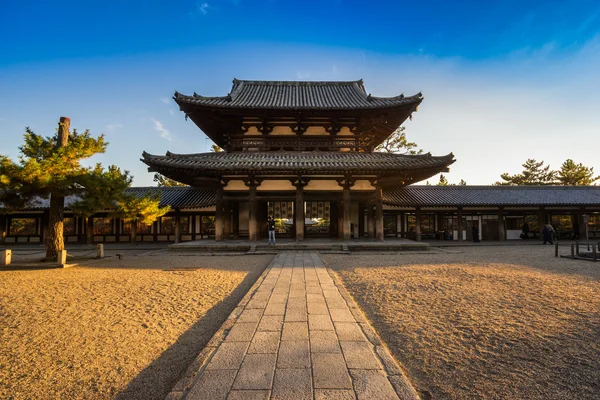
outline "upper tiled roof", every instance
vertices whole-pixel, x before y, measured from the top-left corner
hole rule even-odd
[[[411,207],[418,206],[431,207],[482,206],[556,206],[567,205],[571,206],[600,205],[600,186],[587,186],[583,187],[571,186],[409,186],[390,190],[383,190],[384,204]]]
[[[442,170],[454,162],[453,154],[449,154],[445,156],[435,157],[429,154],[417,155],[406,155],[386,153],[332,152],[271,152],[205,153],[182,155],[168,152],[165,156],[152,155],[144,152],[142,161],[153,169],[159,172],[163,169],[192,170],[200,171],[204,174],[219,174],[235,172],[268,174],[273,173],[291,173],[338,174],[353,171],[358,171],[362,173],[390,173],[409,170],[436,169]]]
[[[262,81],[240,80],[234,79],[231,92],[227,96],[217,97],[206,97],[195,94],[188,96],[175,92],[174,99],[182,107],[187,104],[200,105],[223,108],[314,109],[326,110],[345,109],[374,109],[411,104],[418,105],[423,99],[421,93],[408,97],[401,95],[394,97],[376,97],[366,93],[362,80],[356,81],[326,81],[316,82],[294,81]]]

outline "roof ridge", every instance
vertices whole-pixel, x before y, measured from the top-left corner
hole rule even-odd
[[[325,80],[321,81],[305,81],[283,80],[244,80],[234,79],[233,83],[235,87],[242,84],[257,85],[280,85],[299,86],[303,86],[320,85],[325,86],[329,85],[336,86],[350,86],[355,84],[359,85],[363,85],[363,79],[356,80],[342,81],[329,81]]]

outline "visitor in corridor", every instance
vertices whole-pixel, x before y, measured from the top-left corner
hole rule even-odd
[[[472,227],[472,233],[473,241],[474,243],[478,243],[480,242],[479,235],[479,229],[477,223],[474,223]]]
[[[519,236],[523,239],[528,239],[530,230],[529,225],[527,222],[525,222],[522,227],[522,234]]]
[[[554,229],[551,224],[545,224],[542,232],[544,240],[543,244],[545,244],[548,242],[553,245],[552,237],[555,232]]]
[[[268,227],[269,241],[269,245],[275,245],[275,221],[273,217],[271,215],[268,219]]]

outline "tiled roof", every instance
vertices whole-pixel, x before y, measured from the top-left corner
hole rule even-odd
[[[416,107],[423,99],[421,93],[407,97],[401,95],[394,97],[376,97],[366,93],[362,80],[356,81],[328,81],[316,82],[294,81],[262,81],[240,80],[234,79],[231,92],[227,96],[215,97],[206,97],[195,94],[188,96],[175,92],[174,99],[182,107],[189,104],[223,108],[288,109],[319,109],[323,110],[348,109],[373,109],[412,104]]]
[[[429,154],[417,155],[406,155],[376,152],[372,153],[346,152],[269,152],[205,153],[182,155],[168,152],[165,156],[152,155],[144,152],[142,161],[154,170],[159,171],[163,169],[194,170],[204,173],[257,172],[262,174],[275,173],[299,173],[336,174],[357,171],[365,173],[387,173],[411,170],[432,169],[438,168],[442,170],[455,161],[451,153],[445,156],[435,157]]]
[[[208,189],[196,188],[186,186],[181,186],[177,187],[132,187],[126,190],[126,193],[135,195],[141,197],[148,194],[153,195],[160,195],[160,207],[169,205],[173,208],[185,209],[186,208],[198,208],[212,206],[216,204],[216,191]],[[33,198],[26,210],[39,210],[48,209],[50,204],[50,200],[42,198]],[[67,196],[65,199],[65,207],[68,211],[70,205],[76,202],[79,198],[76,196]],[[0,209],[2,205],[0,202]]]
[[[406,187],[383,191],[384,204],[410,207],[419,206],[442,207],[447,206],[451,207],[460,206],[556,206],[567,205],[571,206],[600,205],[600,186],[575,187],[571,186],[408,186]]]

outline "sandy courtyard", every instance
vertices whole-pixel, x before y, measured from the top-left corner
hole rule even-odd
[[[120,261],[114,259],[92,261],[86,266],[62,270],[0,271],[0,399],[106,399],[118,397],[129,399],[162,399],[270,261],[273,256],[175,256],[163,255],[151,257],[128,257]],[[163,271],[169,268],[187,268],[187,271]]]
[[[364,255],[325,255],[325,259],[339,274],[347,288],[364,310],[397,359],[404,365],[413,383],[425,399],[600,399],[600,263],[553,258],[553,248],[538,246],[517,247],[495,247],[461,248],[462,254]]]

